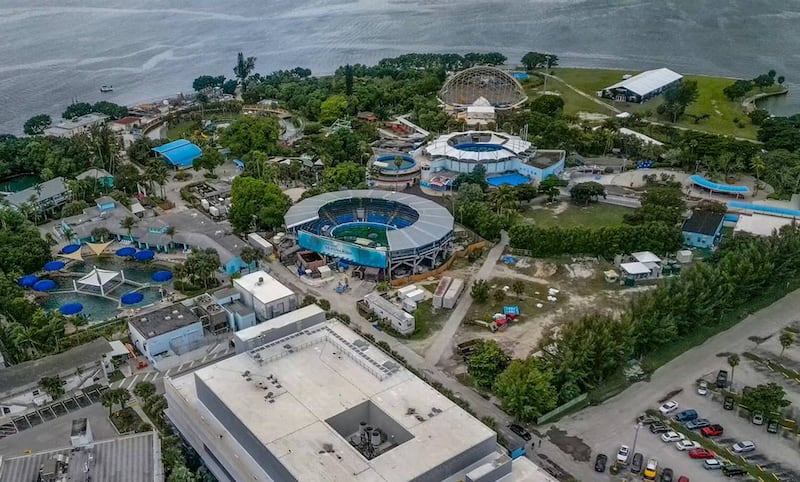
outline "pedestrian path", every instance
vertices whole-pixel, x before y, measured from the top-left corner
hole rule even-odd
[[[114,382],[109,386],[112,388],[124,388],[132,391],[138,382],[149,382],[153,383],[162,378],[176,376],[188,371],[194,370],[211,363],[229,357],[236,353],[233,347],[228,347],[222,350],[216,350],[201,358],[184,363],[170,369],[163,373],[155,370],[147,371],[141,371],[131,376],[119,381]]]

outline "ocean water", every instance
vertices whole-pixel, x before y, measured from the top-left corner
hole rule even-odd
[[[305,65],[318,74],[329,73],[343,63],[373,63],[381,58],[409,52],[501,51],[514,61],[528,50],[556,52],[565,66],[648,68],[666,66],[685,73],[751,77],[773,68],[786,77],[789,88],[800,90],[800,0],[283,0],[0,0],[0,132],[20,133],[23,121],[38,112],[59,115],[72,100],[95,102],[102,99],[125,104],[157,99],[191,89],[191,81],[201,74],[231,75],[237,51],[256,56],[259,73]],[[768,104],[775,114],[800,113],[800,92]],[[115,92],[101,95],[100,85],[113,84]]]

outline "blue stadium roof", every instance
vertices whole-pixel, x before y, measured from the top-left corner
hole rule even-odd
[[[171,164],[179,168],[191,167],[194,160],[202,155],[201,149],[196,145],[189,141],[184,139],[180,139],[152,149],[157,153],[160,154]]]
[[[747,186],[741,186],[725,184],[721,184],[710,181],[699,175],[693,175],[688,179],[693,183],[708,190],[719,192],[740,194],[749,193],[750,191]]]

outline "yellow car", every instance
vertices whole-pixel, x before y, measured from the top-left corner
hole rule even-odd
[[[645,479],[655,480],[657,473],[657,469],[658,463],[656,459],[648,459],[643,475]]]

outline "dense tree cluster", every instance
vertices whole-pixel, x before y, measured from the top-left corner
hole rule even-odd
[[[231,189],[232,206],[230,212],[230,221],[236,231],[242,233],[263,229],[271,230],[283,225],[283,218],[291,203],[290,199],[282,191],[278,186],[259,179],[243,176],[234,178]]]
[[[690,104],[691,104],[698,98],[699,94],[698,85],[696,81],[690,80],[685,80],[666,90],[663,95],[664,101],[657,109],[658,114],[668,117],[674,123],[678,121],[683,115]]]
[[[74,103],[67,107],[61,117],[65,119],[71,119],[95,112],[104,114],[108,116],[112,119],[119,119],[126,116],[129,113],[127,107],[106,101],[101,101],[93,104],[82,102]]]
[[[544,68],[549,69],[558,65],[558,56],[554,54],[535,52],[528,52],[522,57],[521,61],[527,70],[532,70]]]
[[[277,143],[280,133],[280,129],[277,122],[274,118],[266,117],[245,116],[235,121],[221,132],[219,141],[221,145],[230,149],[232,155],[240,157],[252,151],[258,151],[273,155],[277,150]]]
[[[800,114],[787,117],[778,117],[767,119],[763,122],[758,133],[758,139],[764,143],[764,147],[769,150],[783,149],[794,152],[800,150]]]

